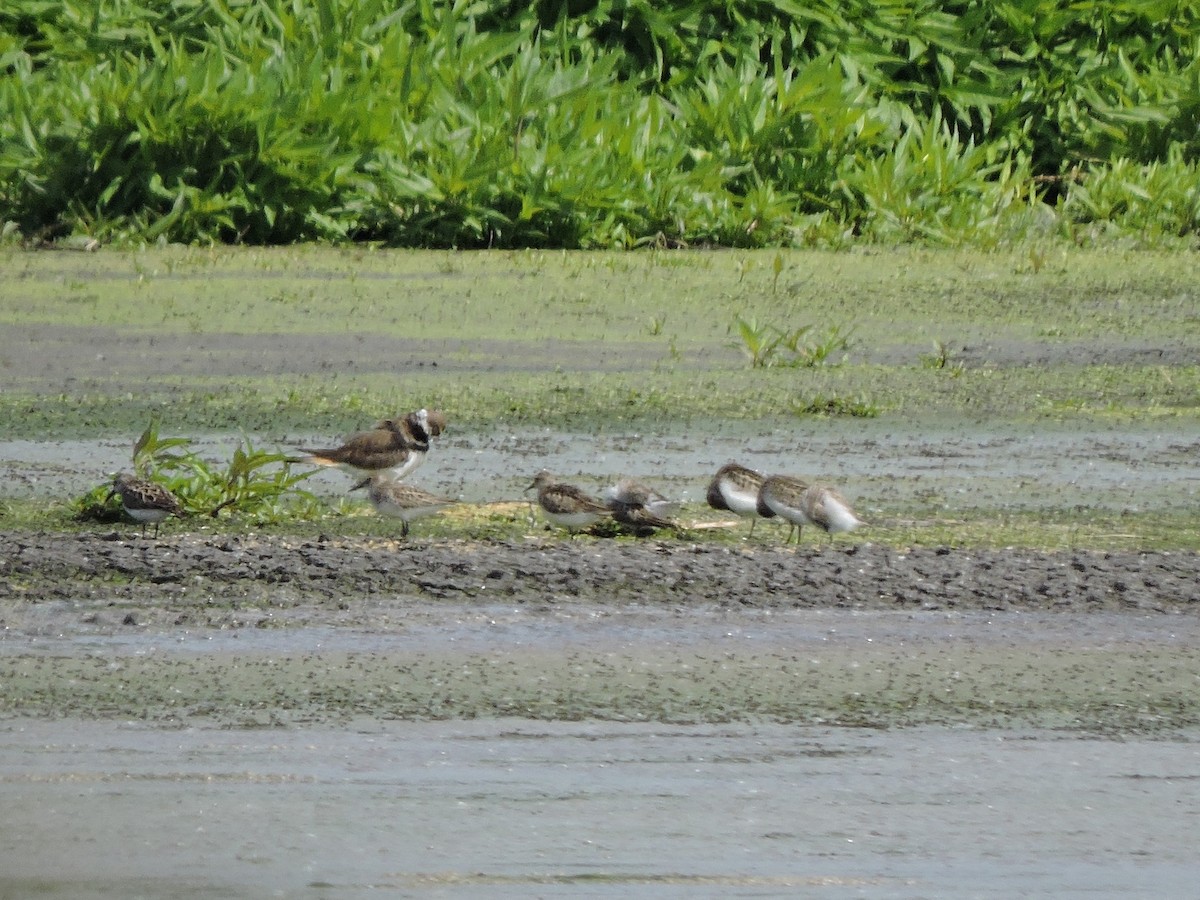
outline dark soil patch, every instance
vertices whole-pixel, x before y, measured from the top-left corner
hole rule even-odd
[[[632,543],[586,539],[511,543],[414,541],[403,543],[362,539],[176,535],[155,541],[108,532],[100,534],[4,534],[0,571],[0,595],[30,599],[94,599],[98,593],[125,600],[156,600],[148,614],[156,615],[177,604],[236,597],[251,604],[336,606],[364,596],[515,603],[567,603],[710,604],[756,608],[968,609],[1200,611],[1194,588],[1200,581],[1200,556],[1194,553],[920,549],[904,550],[868,545],[790,549],[760,546],[737,548],[662,541]]]

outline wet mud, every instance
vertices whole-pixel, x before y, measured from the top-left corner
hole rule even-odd
[[[198,722],[240,727],[337,721],[365,716],[386,720],[498,717],[684,722],[773,721],[884,727],[921,724],[1028,725],[1089,731],[1155,734],[1200,724],[1200,619],[1193,593],[1200,565],[1197,554],[996,551],[854,547],[729,547],[684,542],[532,539],[522,542],[334,539],[177,534],[156,541],[109,532],[97,534],[5,535],[0,590],[8,599],[0,626],[0,675],[7,687],[0,714],[131,717],[169,727]]]
[[[532,538],[524,542],[388,540],[229,535],[176,535],[154,540],[135,536],[126,531],[85,534],[1,534],[6,551],[0,559],[0,594],[74,601],[102,595],[116,601],[154,598],[141,617],[158,621],[167,612],[210,626],[232,599],[267,607],[302,605],[335,609],[349,599],[384,596],[403,600],[478,600],[531,604],[585,602],[652,604],[713,604],[726,607],[773,608],[1107,610],[1194,612],[1200,610],[1200,555],[1188,552],[969,550],[946,548],[899,549],[868,544],[791,547],[761,545],[742,547],[660,540],[632,542]],[[204,598],[219,598],[214,609]]]

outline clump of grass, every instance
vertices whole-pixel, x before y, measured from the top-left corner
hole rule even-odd
[[[791,401],[792,410],[796,415],[827,416],[842,416],[864,418],[876,418],[880,413],[880,407],[862,398],[855,398],[815,396],[807,400],[795,399]]]
[[[955,353],[947,344],[939,340],[935,340],[933,353],[921,354],[920,359],[922,366],[927,369],[942,370],[946,371],[954,377],[961,375],[963,370],[963,363],[954,359]]]
[[[822,334],[815,334],[815,326],[808,325],[787,329],[766,323],[760,324],[757,319],[738,316],[733,324],[753,368],[782,367],[814,367],[826,364],[838,353],[849,350],[851,330],[839,326],[832,326]]]
[[[211,464],[189,449],[189,438],[160,438],[157,426],[153,424],[144,430],[135,444],[131,458],[133,469],[138,476],[159,483],[175,494],[189,514],[216,517],[226,509],[258,524],[273,524],[296,519],[315,519],[324,513],[324,505],[314,494],[297,487],[298,483],[309,477],[313,472],[294,473],[286,455],[256,449],[248,440],[236,447],[227,467]],[[112,522],[121,518],[120,501],[109,497],[110,484],[106,482],[91,489],[75,502],[81,520]]]

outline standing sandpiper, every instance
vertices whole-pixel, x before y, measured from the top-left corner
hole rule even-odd
[[[809,484],[799,479],[782,475],[773,475],[764,479],[759,490],[757,505],[758,514],[765,518],[780,517],[789,523],[789,531],[784,545],[789,543],[794,533],[798,544],[803,525],[808,524],[809,520],[804,510],[804,496]]]
[[[731,511],[739,516],[752,518],[748,537],[752,537],[757,518],[760,514],[758,505],[759,491],[765,477],[759,472],[736,463],[730,462],[720,468],[710,482],[707,491],[707,502],[712,509]]]
[[[386,474],[377,473],[353,486],[352,491],[367,486],[369,500],[377,512],[384,516],[401,519],[402,524],[401,537],[408,537],[410,521],[435,514],[456,501],[449,499],[393,479]]]
[[[836,533],[851,531],[865,524],[854,512],[845,498],[833,488],[821,485],[811,485],[805,492],[803,499],[804,512],[809,522],[821,528],[831,537]]]
[[[836,533],[850,531],[864,524],[855,514],[846,499],[833,488],[823,485],[809,485],[800,480],[786,476],[771,476],[765,480],[760,491],[759,510],[764,517],[779,516],[789,522],[790,527],[788,541],[794,529],[798,545],[804,524],[813,525],[822,529],[831,536]]]
[[[123,509],[129,516],[142,525],[142,533],[144,537],[147,524],[154,524],[154,538],[157,539],[161,522],[171,515],[182,516],[184,512],[182,504],[174,494],[164,487],[154,482],[139,478],[129,473],[115,475],[112,488],[105,499],[105,503],[115,495],[120,496]]]

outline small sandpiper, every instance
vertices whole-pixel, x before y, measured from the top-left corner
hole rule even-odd
[[[549,471],[541,470],[526,490],[537,489],[537,501],[547,519],[553,524],[569,530],[585,529],[612,515],[612,511],[605,503],[574,485],[557,481]]]
[[[170,491],[157,483],[126,473],[115,475],[112,488],[105,498],[106,503],[115,495],[119,495],[123,509],[129,516],[142,525],[142,535],[145,536],[146,527],[149,523],[154,525],[153,537],[157,539],[160,525],[169,515],[184,516],[184,509],[179,499]]]
[[[366,487],[369,500],[378,513],[384,516],[401,519],[402,524],[401,537],[408,537],[411,521],[438,513],[456,501],[398,481],[383,473],[377,473],[352,486],[351,491]]]
[[[846,499],[832,487],[816,484],[810,485],[800,480],[786,476],[771,476],[765,480],[760,491],[760,513],[766,517],[777,515],[789,522],[790,527],[788,541],[794,529],[798,545],[804,524],[813,525],[822,529],[831,536],[836,533],[850,531],[864,524],[855,514]]]
[[[605,500],[615,520],[639,533],[648,532],[654,529],[668,529],[679,531],[679,526],[668,517],[678,512],[678,504],[648,485],[630,478],[624,478],[605,490]]]
[[[773,475],[764,479],[759,490],[757,504],[758,514],[765,518],[780,517],[789,523],[789,531],[784,545],[789,543],[794,533],[798,544],[803,525],[808,524],[809,520],[804,510],[804,495],[808,488],[808,483],[793,477],[782,475]]]
[[[829,535],[831,541],[834,534],[851,531],[865,524],[855,513],[846,499],[835,489],[822,485],[811,485],[806,490],[803,497],[803,509],[806,517],[810,523],[821,528]]]
[[[758,504],[760,488],[765,477],[759,472],[736,463],[730,462],[719,469],[710,482],[707,491],[707,503],[714,509],[732,512],[741,517],[748,517],[752,520],[748,537],[752,537],[757,518],[760,514]]]

